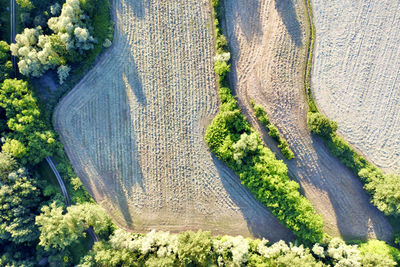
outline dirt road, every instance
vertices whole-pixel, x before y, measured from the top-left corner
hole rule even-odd
[[[376,237],[380,239],[388,240],[391,236],[391,226],[380,212],[369,203],[369,198],[363,189],[360,181],[335,158],[331,156],[321,140],[310,135],[306,123],[307,107],[304,90],[304,69],[306,56],[305,45],[308,39],[308,32],[307,17],[304,0],[225,0],[226,22],[225,27],[232,52],[233,61],[232,66],[231,80],[238,96],[241,109],[247,116],[256,129],[263,133],[265,142],[273,144],[256,122],[250,111],[249,98],[255,99],[256,103],[262,104],[273,122],[279,129],[290,145],[295,154],[296,160],[287,161],[290,175],[299,181],[305,195],[325,221],[325,229],[329,234],[346,238],[361,238]]]

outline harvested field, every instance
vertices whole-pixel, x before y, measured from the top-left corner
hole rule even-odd
[[[400,113],[398,108],[400,101],[400,1],[381,1],[331,1],[313,0],[316,31],[317,36],[312,80],[314,97],[321,111],[330,118],[338,122],[338,132],[354,147],[369,159],[374,164],[389,172],[400,172]]]
[[[226,19],[225,27],[232,52],[232,67],[231,80],[238,96],[241,108],[255,128],[262,133],[264,140],[279,155],[276,145],[259,125],[252,114],[249,99],[253,99],[264,107],[273,123],[278,126],[279,130],[288,142],[295,155],[295,160],[286,161],[290,175],[299,181],[305,195],[325,221],[325,229],[329,234],[346,238],[377,238],[386,240],[390,239],[392,230],[390,225],[381,212],[371,205],[359,179],[355,176],[335,158],[331,156],[329,152],[320,139],[310,135],[306,125],[307,105],[304,89],[304,72],[306,56],[306,43],[308,39],[309,29],[304,1],[298,0],[224,0]]]
[[[102,57],[99,62],[71,92],[61,101],[54,115],[55,124],[68,155],[77,173],[95,200],[105,207],[119,225],[137,232],[144,232],[151,229],[166,230],[176,232],[189,229],[211,230],[215,234],[226,234],[250,236],[264,236],[271,240],[292,239],[292,233],[284,227],[241,185],[238,177],[211,155],[203,138],[205,129],[218,110],[218,100],[213,69],[213,51],[211,11],[208,1],[188,0],[173,1],[167,0],[113,0],[113,7],[116,26],[114,44]]]

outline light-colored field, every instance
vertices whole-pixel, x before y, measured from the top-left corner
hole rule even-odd
[[[376,237],[386,240],[390,238],[392,229],[390,225],[381,213],[369,203],[369,198],[363,189],[360,181],[335,158],[331,156],[321,140],[310,135],[306,125],[307,107],[304,89],[304,68],[306,57],[305,45],[309,34],[304,4],[304,0],[224,0],[227,20],[226,25],[228,38],[231,45],[233,61],[231,78],[238,97],[241,108],[255,127],[263,133],[264,139],[267,143],[272,143],[270,139],[256,122],[250,111],[249,98],[262,105],[270,116],[271,120],[279,129],[288,142],[294,153],[296,159],[287,162],[290,175],[299,181],[306,197],[310,200],[317,212],[322,215],[325,222],[325,230],[332,235],[341,235],[346,238],[359,238]]]
[[[284,227],[241,185],[239,179],[210,154],[203,136],[205,128],[218,111],[218,100],[213,71],[213,45],[211,11],[208,1],[188,0],[173,1],[167,0],[113,0],[113,7],[116,26],[114,44],[80,83],[61,101],[54,115],[55,124],[72,164],[88,190],[96,200],[104,206],[120,226],[136,231],[146,231],[153,229],[176,231],[195,229],[211,230],[215,234],[240,234],[246,236],[265,236],[271,240],[290,239],[293,235]]]
[[[317,35],[312,80],[313,93],[320,110],[330,118],[338,122],[340,134],[371,161],[388,172],[400,172],[400,167],[400,45],[400,1],[385,0],[381,1],[368,0],[362,1],[352,1],[348,0],[332,1],[313,0],[316,31]]]

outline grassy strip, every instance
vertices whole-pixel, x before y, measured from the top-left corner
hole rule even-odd
[[[219,93],[221,101],[220,111],[206,130],[205,139],[212,151],[231,168],[237,173],[243,183],[255,196],[261,202],[285,225],[290,229],[304,242],[310,243],[321,242],[324,236],[322,218],[317,214],[308,200],[299,193],[299,184],[288,177],[286,165],[281,161],[276,159],[274,153],[263,144],[258,134],[250,125],[242,114],[231,92],[227,75],[230,69],[228,63],[230,55],[227,48],[226,38],[222,35],[218,17],[222,14],[218,0],[212,0],[212,5],[214,9],[214,19],[216,38],[216,51],[214,70],[218,78]]]
[[[253,109],[258,120],[268,129],[268,133],[274,140],[278,142],[278,146],[280,149],[283,155],[288,159],[293,159],[294,155],[287,142],[284,138],[280,136],[279,132],[276,126],[270,122],[268,115],[264,109],[261,105],[255,104],[254,100],[251,100],[250,103]]]
[[[313,21],[312,9],[310,0],[306,0],[308,12],[308,16],[310,20],[310,35],[309,52],[305,76],[305,88],[308,98],[309,111],[307,121],[309,130],[313,133],[321,137],[330,151],[332,155],[336,157],[365,183],[364,187],[371,196],[371,201],[376,207],[387,215],[398,216],[400,213],[400,175],[386,175],[377,167],[367,161],[364,157],[359,154],[342,138],[336,134],[337,126],[336,122],[331,121],[327,117],[320,113],[312,97],[311,88],[311,75],[313,52],[315,36],[315,27]]]

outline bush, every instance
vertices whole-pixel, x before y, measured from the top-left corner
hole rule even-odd
[[[281,151],[284,157],[288,159],[292,159],[294,158],[294,154],[291,150],[286,140],[280,136],[279,132],[276,126],[271,123],[269,119],[268,115],[264,109],[261,105],[255,104],[254,100],[251,100],[250,103],[258,120],[268,129],[268,133],[272,138],[278,142],[278,147]]]
[[[328,119],[327,117],[320,113],[309,113],[307,117],[307,122],[309,130],[313,133],[317,134],[317,135],[322,137],[326,137],[333,133],[337,130],[337,123]]]

